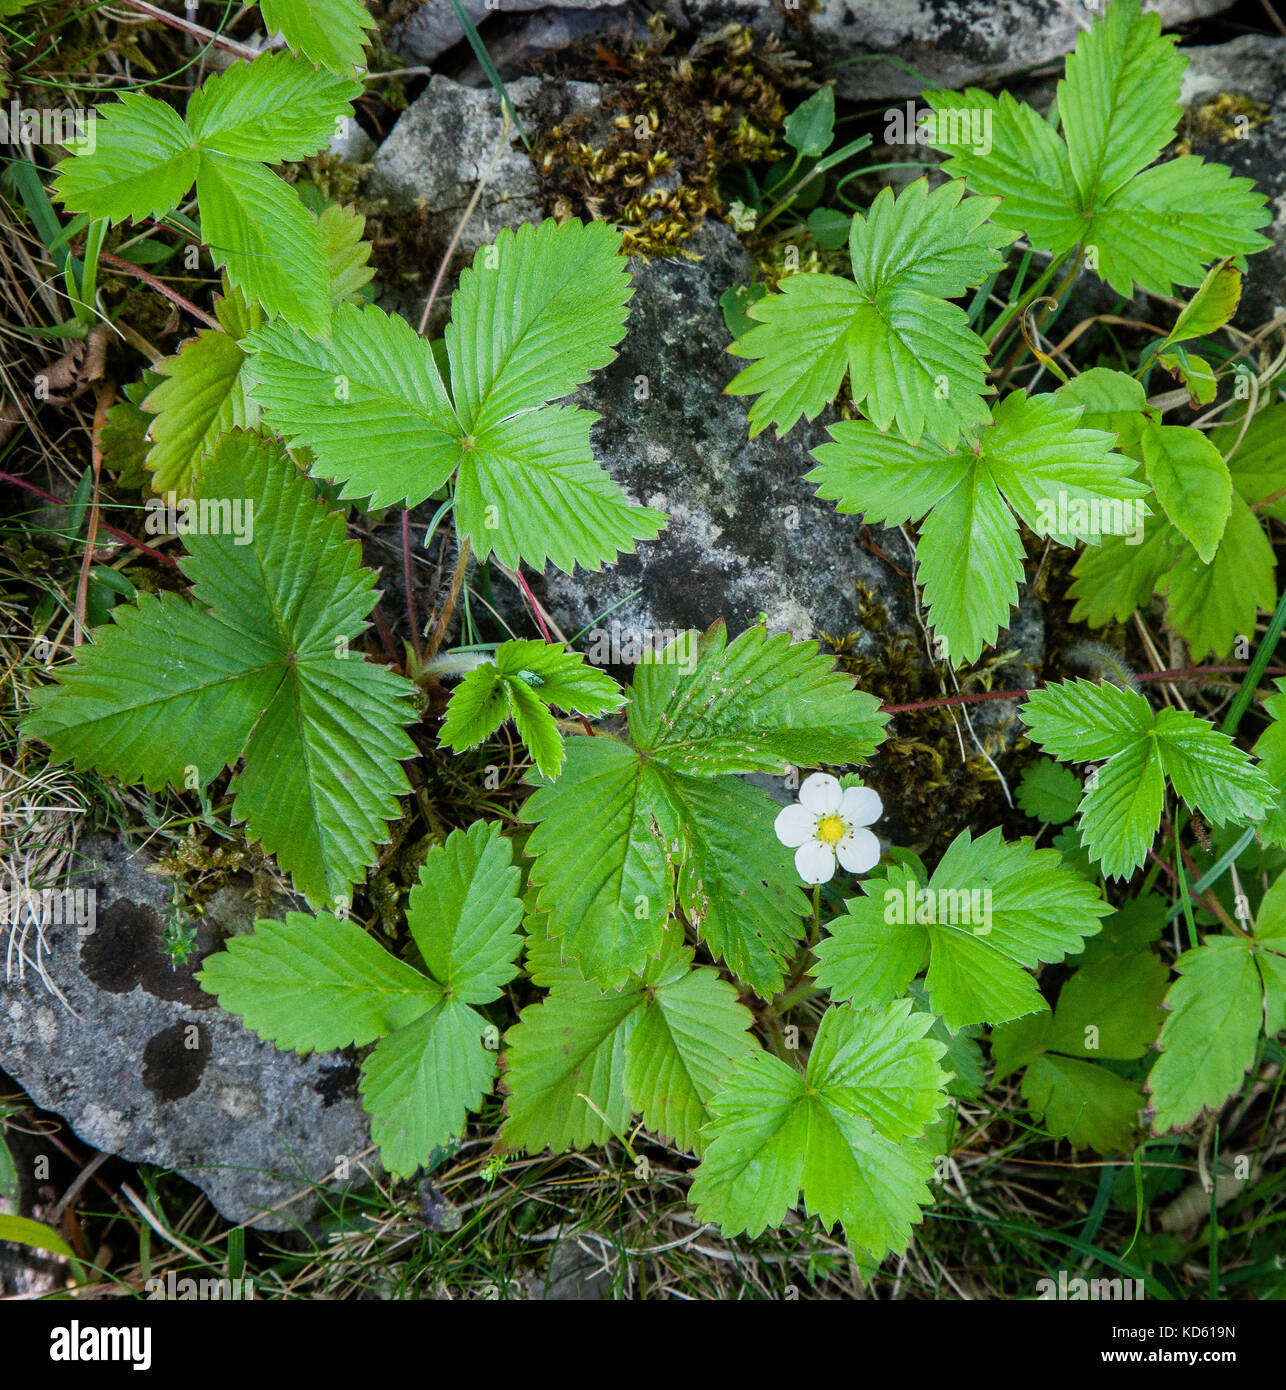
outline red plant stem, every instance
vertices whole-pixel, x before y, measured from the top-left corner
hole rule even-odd
[[[178,568],[177,562],[169,556],[146,545],[128,533],[105,522],[99,522],[102,529],[135,549],[174,568]],[[59,498],[39,487],[5,472],[0,472],[0,482],[11,484],[39,496],[45,500],[59,506],[71,506],[69,501]]]
[[[106,252],[100,252],[99,257],[100,262],[120,271],[134,276],[165,297],[188,314],[207,326],[223,332],[222,325],[217,321],[156,277],[127,261]]]
[[[1013,699],[1028,696],[1037,688],[1020,688],[940,697],[901,705],[881,705],[882,712],[891,714],[1004,699]],[[1229,664],[1192,667],[1143,673],[1135,678],[1142,682],[1164,682],[1188,680],[1204,676],[1224,673],[1241,674],[1250,669],[1244,664]],[[1265,674],[1277,675],[1286,673],[1286,668],[1267,668]]]

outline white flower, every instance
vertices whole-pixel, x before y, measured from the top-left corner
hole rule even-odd
[[[774,828],[780,843],[796,850],[795,865],[800,877],[808,884],[827,883],[834,875],[836,858],[845,870],[855,874],[868,872],[880,861],[879,839],[867,828],[882,816],[882,800],[873,789],[858,786],[843,789],[838,779],[826,773],[814,773],[801,784],[797,803],[784,808],[776,818]]]

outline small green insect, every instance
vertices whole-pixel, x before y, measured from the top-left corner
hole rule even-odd
[[[518,679],[523,681],[531,687],[538,687],[542,686],[546,683],[544,677],[538,673],[527,669],[521,669],[516,674]]]

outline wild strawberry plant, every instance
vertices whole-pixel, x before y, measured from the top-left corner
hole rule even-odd
[[[1225,730],[1119,682],[1058,681],[1030,696],[1022,718],[1046,756],[1026,771],[1018,800],[1032,819],[1065,828],[1051,846],[963,830],[930,873],[911,851],[879,844],[880,799],[853,774],[813,773],[787,809],[747,777],[863,765],[884,741],[890,716],[812,644],[756,626],[730,639],[720,623],[643,660],[626,690],[566,643],[524,638],[412,660],[403,675],[358,650],[377,592],[335,499],[364,514],[431,501],[454,524],[462,560],[492,560],[529,596],[522,570],[597,568],[657,536],[667,518],[630,501],[592,455],[592,414],[567,399],[612,357],[626,329],[631,281],[613,227],[551,220],[501,233],[461,275],[441,342],[369,302],[362,219],[346,207],[313,213],[269,166],[316,152],[351,109],[368,21],[355,0],[262,0],[263,18],[290,46],[206,80],[181,116],[156,97],[130,92],[100,110],[99,138],[64,162],[56,186],[68,210],[96,224],[171,219],[195,183],[201,236],[224,280],[213,323],[128,391],[113,428],[148,426],[146,468],[155,491],[190,490],[197,511],[247,503],[245,535],[197,527],[180,568],[190,588],[123,604],[37,698],[22,727],[58,757],[144,787],[201,794],[231,769],[227,818],[274,858],[310,911],[264,922],[203,964],[202,984],[260,1035],[296,1052],[368,1045],[360,1089],[387,1170],[406,1176],[455,1139],[501,1082],[500,1150],[566,1150],[628,1139],[634,1120],[697,1161],[690,1197],[699,1217],[753,1237],[800,1205],[873,1260],[905,1249],[940,1185],[953,1105],[984,1088],[980,1030],[989,1027],[997,1078],[1018,1073],[1032,1119],[1080,1147],[1128,1149],[1149,1098],[1157,1130],[1185,1124],[1232,1092],[1286,1018],[1286,878],[1262,882],[1235,921],[1177,866],[1190,942],[1173,985],[1156,943],[1168,909],[1151,886],[1114,907],[1101,880],[1132,880],[1181,814],[1237,836],[1224,868],[1253,841],[1285,845],[1283,701],[1251,757],[1231,737],[1286,620],[1280,603]],[[744,309],[753,325],[735,344],[751,434],[847,405],[808,478],[842,511],[888,525],[918,524],[917,573],[941,655],[969,664],[995,643],[1019,595],[1027,533],[1081,553],[1073,591],[1080,619],[1123,621],[1159,591],[1194,656],[1223,655],[1277,598],[1263,516],[1279,515],[1286,471],[1273,444],[1281,406],[1251,390],[1214,432],[1169,421],[1142,381],[1163,368],[1203,405],[1238,378],[1203,345],[1229,320],[1267,212],[1248,181],[1191,157],[1155,164],[1175,132],[1182,58],[1135,0],[1117,0],[1080,41],[1059,89],[1057,125],[1006,95],[933,93],[934,133],[950,180],[883,192],[846,226],[851,275],[798,274]],[[406,901],[403,945],[381,945],[352,912],[403,808],[425,678],[458,679],[436,732],[443,756],[465,754],[510,722],[530,758],[529,793],[513,823],[481,820],[437,838]],[[1061,270],[1064,294],[1083,266],[1122,294],[1197,291],[1132,372],[1099,366],[1075,375],[1031,333],[1030,310]],[[834,102],[817,96],[787,123],[798,166],[825,153]],[[1009,387],[1025,341],[1058,386]],[[1038,972],[1068,959],[1078,964],[1048,1005]],[[958,137],[975,111],[993,123],[989,153]],[[1004,275],[1010,299],[988,328],[980,313]],[[820,885],[865,876],[823,914]],[[1100,763],[1085,790],[1069,764]],[[1035,255],[1049,264],[1022,289]]]

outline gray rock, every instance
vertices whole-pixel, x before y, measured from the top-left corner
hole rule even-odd
[[[1286,114],[1286,37],[1245,36],[1224,44],[1184,50],[1190,61],[1180,98],[1187,107],[1198,107],[1226,93],[1250,98],[1267,106],[1267,122],[1238,121],[1233,113],[1224,122],[1226,139],[1211,133],[1201,134],[1199,123],[1193,126],[1192,151],[1199,156],[1228,165],[1236,174],[1252,178],[1260,191],[1268,196],[1273,223],[1261,230],[1275,245],[1250,257],[1237,322],[1248,330],[1282,313],[1286,306]]]
[[[215,901],[201,921],[193,955],[176,969],[157,951],[169,895],[162,881],[144,871],[142,856],[111,840],[83,842],[73,889],[95,895],[47,914],[38,954],[35,927],[29,928],[20,953],[11,948],[8,973],[0,982],[0,1060],[36,1105],[61,1116],[84,1142],[107,1153],[176,1170],[205,1191],[224,1217],[269,1229],[288,1229],[315,1216],[319,1205],[310,1194],[272,1215],[265,1210],[283,1202],[369,1147],[369,1126],[357,1100],[358,1063],[346,1053],[299,1057],[258,1039],[200,989],[193,976],[204,957],[245,923],[220,920],[232,913]]]
[[[584,38],[611,33],[622,35],[629,41],[643,41],[648,35],[646,24],[629,11],[576,9],[538,11],[528,17],[514,20],[505,29],[487,30],[487,53],[504,81],[522,76],[528,64]],[[457,74],[457,80],[470,86],[482,86],[489,80],[479,64],[473,61]]]
[[[824,0],[807,15],[807,3],[775,5],[765,0],[663,0],[668,17],[683,28],[708,33],[731,20],[748,24],[758,32],[776,34],[800,53],[826,65],[866,55],[889,54],[924,75],[920,82],[892,63],[866,61],[835,69],[838,92],[858,100],[914,96],[927,86],[953,88],[994,82],[1062,56],[1075,45],[1078,18],[1087,23],[1090,12],[1082,0]],[[1226,10],[1231,0],[1144,0],[1144,9],[1160,11],[1164,25],[1171,26]]]
[[[805,639],[861,629],[857,582],[866,583],[889,607],[892,630],[904,630],[913,624],[904,587],[886,564],[861,545],[858,518],[839,515],[831,503],[818,500],[802,476],[813,464],[808,451],[828,438],[821,424],[800,423],[780,441],[772,430],[748,439],[746,401],[722,393],[738,369],[718,301],[725,288],[751,278],[749,258],[729,227],[709,221],[687,246],[700,260],[673,259],[633,264],[635,283],[627,334],[616,360],[578,393],[577,402],[601,414],[594,435],[597,458],[635,500],[668,512],[672,520],[657,540],[600,572],[565,576],[550,570],[546,590],[553,615],[568,635],[590,626],[611,646],[611,635],[705,627],[722,616],[734,636],[766,612],[769,626]],[[881,547],[904,559],[902,538],[874,528]]]
[[[464,39],[463,32],[449,0],[429,0],[409,19],[392,31],[391,42],[397,52],[428,64]],[[623,4],[625,0],[464,0],[464,8],[487,41],[492,40],[488,23],[503,15],[509,16],[542,9],[583,11],[608,10]]]

